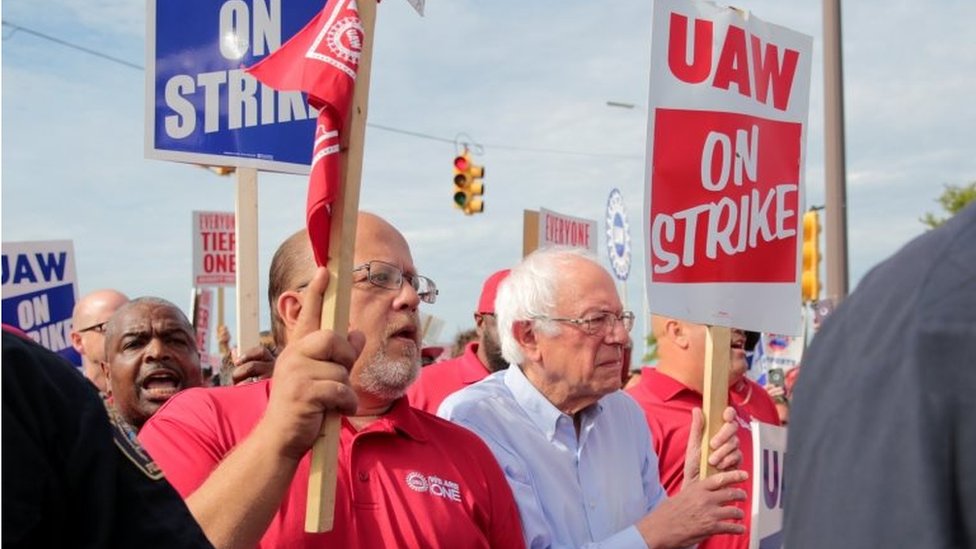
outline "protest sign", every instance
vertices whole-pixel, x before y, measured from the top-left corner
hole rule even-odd
[[[81,364],[81,358],[71,345],[72,313],[78,294],[73,245],[71,241],[38,241],[34,242],[3,242],[2,247],[2,322],[18,327],[39,344],[59,354],[77,366]]]
[[[797,334],[801,326],[795,307],[800,295],[800,214],[803,208],[804,156],[813,39],[740,11],[691,0],[657,0],[654,6],[644,227],[648,295],[652,312],[710,325]]]
[[[776,376],[781,380],[785,380],[785,376],[792,370],[800,366],[805,346],[805,338],[801,336],[792,336],[779,334],[763,333],[756,347],[748,373],[749,377],[764,385],[768,383],[770,378],[770,372],[777,372]]]
[[[558,213],[544,208],[540,208],[538,220],[538,228],[539,248],[559,245],[584,248],[596,255],[598,237],[596,220],[583,219]]]
[[[606,230],[608,257],[613,273],[618,280],[626,281],[630,272],[632,252],[631,247],[630,228],[621,192],[615,188],[612,189],[608,198],[606,212]]]
[[[214,212],[192,211],[193,257],[193,287],[210,286],[235,286],[236,264],[236,247],[235,216],[234,212]]]
[[[278,91],[260,83],[242,70],[281,46],[321,10],[323,3],[293,0],[147,0],[146,91],[146,121],[145,154],[149,158],[222,166],[233,166],[301,174],[308,173],[317,111],[308,106],[302,93],[297,91]]]
[[[753,469],[750,473],[753,486],[752,509],[750,537],[750,549],[781,549],[783,545],[782,525],[786,483],[784,466],[787,437],[787,429],[783,427],[752,421],[751,426],[753,441]]]
[[[214,304],[214,290],[207,288],[194,288],[192,296],[192,306],[191,310],[193,325],[195,331],[197,348],[200,355],[200,362],[202,366],[209,366],[213,368],[215,361],[209,352],[212,332],[210,327]]]

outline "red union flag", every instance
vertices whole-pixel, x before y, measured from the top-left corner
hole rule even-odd
[[[364,33],[355,0],[332,0],[300,31],[279,49],[246,71],[263,83],[278,90],[300,90],[307,93],[309,104],[320,110],[313,148],[307,207],[307,226],[317,265],[323,266],[327,264],[332,204],[337,196],[340,183],[339,138],[348,116],[364,37]]]

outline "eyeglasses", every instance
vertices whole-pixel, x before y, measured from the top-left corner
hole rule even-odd
[[[435,303],[438,292],[436,285],[432,280],[424,276],[405,273],[398,266],[382,261],[374,260],[354,267],[353,272],[365,270],[368,282],[374,286],[399,292],[405,279],[415,291],[422,301],[429,304]]]
[[[103,321],[105,322],[98,323],[82,329],[78,330],[78,333],[95,332],[95,333],[104,334],[108,321]]]
[[[542,320],[571,323],[575,325],[589,335],[597,335],[604,336],[611,332],[615,327],[618,321],[621,323],[625,331],[629,333],[633,327],[635,319],[634,313],[630,311],[625,311],[618,315],[608,312],[595,313],[581,318],[561,318],[542,316],[533,317],[533,320]]]

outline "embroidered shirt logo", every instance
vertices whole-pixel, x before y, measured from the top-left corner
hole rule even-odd
[[[460,489],[458,483],[440,478],[436,476],[426,476],[416,471],[412,471],[406,475],[405,480],[408,487],[417,492],[426,492],[436,497],[440,497],[452,501],[457,502],[461,502]]]
[[[426,478],[418,472],[414,471],[407,475],[406,480],[407,485],[413,490],[419,492],[426,492],[428,489],[428,484]]]
[[[103,398],[102,400],[108,414],[112,427],[114,443],[121,452],[144,474],[152,480],[160,480],[164,478],[163,472],[138,442],[135,429],[124,420],[115,408]]]

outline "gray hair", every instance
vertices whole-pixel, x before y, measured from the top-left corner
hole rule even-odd
[[[566,272],[567,265],[576,259],[584,259],[599,265],[597,258],[586,249],[557,246],[536,250],[523,260],[499,286],[495,307],[499,338],[503,357],[511,364],[521,365],[524,359],[521,348],[513,334],[513,325],[519,321],[532,321],[536,331],[548,335],[557,335],[562,328],[555,322],[534,319],[541,316],[550,316],[555,309],[557,290],[560,282]]]

